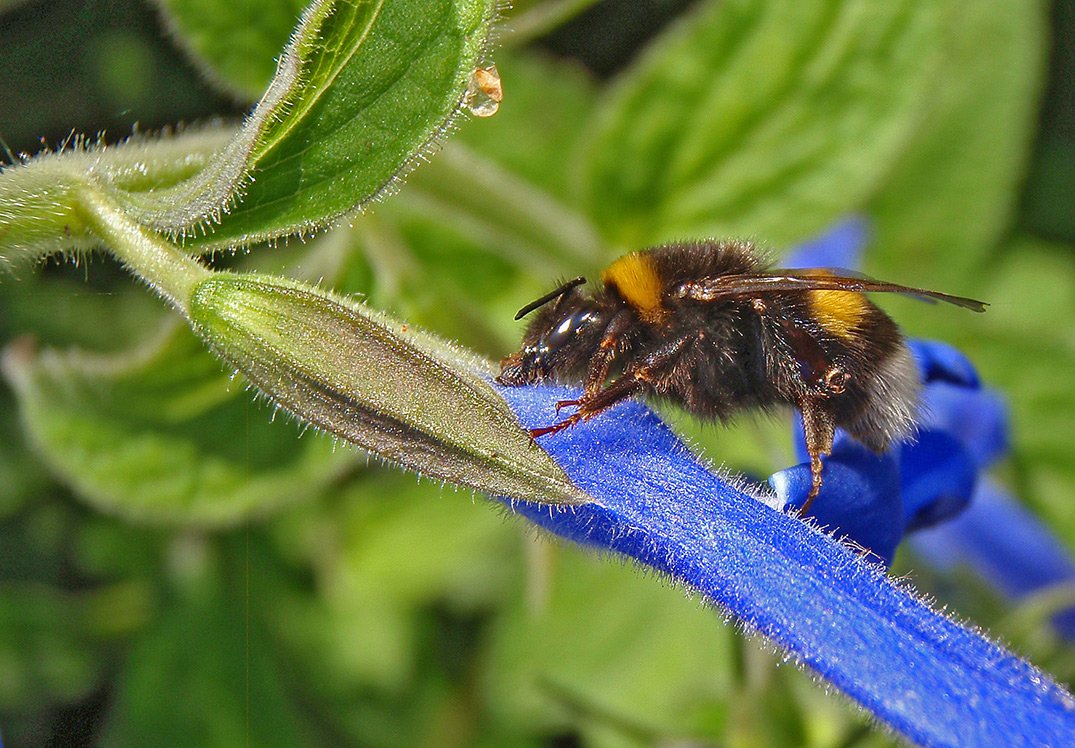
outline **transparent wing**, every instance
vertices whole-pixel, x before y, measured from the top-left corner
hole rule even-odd
[[[712,301],[753,296],[765,293],[821,290],[846,291],[860,293],[884,292],[906,294],[920,299],[945,302],[977,312],[984,312],[987,304],[978,300],[876,280],[844,270],[834,271],[826,269],[776,269],[760,273],[726,275],[700,279],[682,284],[675,292],[675,296],[702,301]]]

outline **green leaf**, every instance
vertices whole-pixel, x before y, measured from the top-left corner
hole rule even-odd
[[[1075,454],[1071,442],[1071,424],[1075,422],[1075,407],[1070,378],[1063,373],[1075,371],[1075,268],[1071,261],[1071,247],[1023,239],[1009,243],[1001,262],[984,275],[983,293],[994,305],[972,334],[962,335],[959,343],[979,366],[986,381],[1010,397],[1016,473],[1015,489],[1020,497],[1046,515],[1059,537],[1070,540],[1075,534],[1075,509],[1071,501],[1071,486],[1075,484]]]
[[[482,61],[495,4],[492,0],[323,0],[310,5],[282,57],[275,77],[256,108],[237,131],[219,125],[112,147],[87,148],[77,140],[72,151],[44,155],[0,172],[0,267],[59,249],[89,248],[97,243],[96,226],[83,215],[83,204],[102,199],[145,228],[182,236],[202,250],[309,232],[384,195],[446,129],[460,109],[472,70]]]
[[[921,124],[878,195],[866,207],[875,222],[877,237],[869,260],[888,275],[897,275],[905,281],[958,289],[962,293],[978,293],[973,282],[984,259],[1010,225],[1035,130],[1047,43],[1045,3],[1021,0],[985,0],[972,6],[956,2],[944,3],[943,60],[941,70],[929,92],[928,117]]]
[[[65,702],[84,697],[97,684],[103,665],[102,653],[93,645],[93,639],[85,618],[88,608],[86,600],[47,586],[30,582],[14,583],[7,581],[0,589],[0,660],[3,664],[0,679],[0,708],[7,715],[42,707],[41,702]]]
[[[117,264],[110,265],[95,258],[92,268],[51,267],[3,285],[0,289],[0,339],[8,340],[28,335],[48,346],[77,346],[99,351],[120,351],[153,334],[170,313],[161,303],[132,282],[126,271]]]
[[[503,720],[533,729],[551,729],[550,715],[574,713],[589,735],[612,732],[641,744],[658,744],[669,738],[700,737],[720,732],[705,722],[722,721],[735,687],[734,632],[713,619],[713,613],[657,579],[640,580],[635,569],[593,558],[576,548],[559,549],[542,544],[546,569],[536,577],[548,586],[519,592],[519,598],[499,621],[494,634],[488,690],[498,697],[494,705]]]
[[[212,246],[251,242],[298,231],[308,231],[379,197],[401,176],[458,111],[471,73],[483,56],[493,8],[489,0],[405,0],[366,2],[355,1],[311,4],[282,57],[274,80],[240,131],[211,168],[176,188],[152,193],[144,206],[129,203],[144,223],[166,231],[182,231],[223,209],[239,191],[243,197],[226,211],[209,235],[188,237],[194,243]]]
[[[277,551],[297,570],[317,569],[316,592],[303,587],[277,600],[267,613],[274,629],[289,646],[314,689],[341,703],[357,689],[376,689],[391,692],[405,691],[414,670],[422,666],[419,636],[416,625],[431,607],[440,603],[456,611],[471,613],[495,609],[520,572],[518,547],[523,536],[515,523],[504,522],[503,513],[459,493],[444,491],[395,471],[369,471],[331,499],[331,503],[313,504],[278,518],[272,525]]]
[[[605,231],[618,244],[629,248],[685,236],[758,236],[780,247],[819,230],[836,217],[861,203],[880,182],[921,120],[927,92],[940,72],[940,51],[946,32],[942,3],[825,0],[818,2],[707,2],[650,48],[640,63],[625,75],[601,109],[587,161],[586,202]]]
[[[240,382],[234,382],[188,331],[176,327],[136,352],[105,356],[47,351],[37,354],[25,347],[8,348],[3,368],[17,395],[22,421],[38,452],[62,480],[100,509],[135,521],[189,523],[209,525],[228,524],[315,496],[356,463],[357,456],[313,434],[298,440],[296,425],[271,423],[269,410],[251,403]]]
[[[276,59],[307,4],[306,0],[232,0],[226,3],[215,0],[157,0],[178,42],[204,71],[208,78],[240,98],[254,100],[261,94],[275,72]]]
[[[290,746],[311,744],[312,735],[297,702],[289,696],[287,664],[278,660],[279,651],[261,624],[261,617],[249,613],[240,602],[249,592],[237,578],[233,583],[220,579],[222,570],[209,563],[207,569],[190,572],[189,584],[162,609],[156,621],[133,643],[111,704],[101,743],[109,745]]]
[[[25,437],[15,416],[15,404],[9,392],[3,391],[0,394],[0,443],[3,447],[0,451],[0,517],[6,517],[16,511],[33,497],[41,493],[50,483],[45,469],[35,457],[26,442]]]
[[[287,279],[219,274],[195,287],[189,308],[195,330],[219,356],[243,373],[259,390],[288,411],[329,432],[420,474],[496,495],[534,501],[575,504],[589,501],[544,451],[536,446],[487,379],[489,365],[457,350],[443,342],[355,303],[347,303]]]

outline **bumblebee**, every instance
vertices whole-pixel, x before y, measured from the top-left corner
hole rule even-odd
[[[750,242],[708,241],[665,245],[623,255],[603,271],[599,288],[584,288],[585,278],[572,279],[520,309],[517,320],[537,310],[524,335],[520,350],[502,360],[498,382],[511,387],[550,380],[584,384],[581,398],[557,402],[557,411],[574,406],[574,412],[562,420],[530,432],[534,439],[565,429],[635,395],[670,400],[703,419],[725,420],[746,409],[768,410],[789,405],[801,410],[811,467],[811,490],[802,509],[805,513],[822,487],[822,457],[830,455],[837,426],[877,453],[913,433],[920,386],[917,371],[901,333],[890,317],[866,298],[865,293],[893,292],[946,302],[981,313],[987,305],[971,299],[879,281],[834,269],[771,269]]]

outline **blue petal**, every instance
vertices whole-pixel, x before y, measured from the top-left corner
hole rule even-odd
[[[1011,496],[990,481],[981,481],[970,508],[955,520],[944,525],[916,534],[913,538],[913,548],[939,569],[946,570],[962,564],[969,565],[998,588],[1009,598],[1017,600],[1055,586],[1075,583],[1075,564],[1068,551],[1038,519],[1024,508]],[[1069,609],[1053,618],[1054,626],[1069,639],[1075,639],[1075,609]]]
[[[877,455],[844,434],[834,443],[833,454],[824,461],[822,490],[810,509],[809,515],[837,538],[847,537],[863,548],[877,555],[886,566],[890,564],[904,531],[903,511],[900,499],[900,472],[898,462],[891,454]],[[779,472],[770,477],[769,483],[790,508],[800,507],[805,502],[811,487],[810,464],[804,463]]]
[[[962,447],[974,461],[977,469],[983,469],[1007,453],[1010,449],[1007,407],[1003,399],[993,391],[986,389],[973,389],[943,381],[934,381],[926,386],[923,393],[923,408],[920,420],[923,428],[946,432],[959,442]]]
[[[627,403],[586,423],[538,441],[578,486],[592,495],[596,503],[569,509],[514,502],[515,508],[541,526],[572,540],[625,554],[697,591],[776,643],[912,741],[928,745],[1075,745],[1075,701],[1046,675],[977,634],[937,614],[847,547],[805,523],[742,491],[726,478],[708,471],[652,413],[638,403]],[[548,425],[554,418],[554,403],[576,393],[563,387],[502,388],[502,394],[528,428]]]
[[[938,430],[921,430],[913,442],[901,444],[899,448],[902,478],[900,491],[903,501],[905,531],[910,532],[935,525],[952,518],[964,511],[971,500],[977,481],[978,465],[960,441],[949,434]]]
[[[965,355],[953,346],[937,341],[918,339],[910,339],[908,345],[920,372],[922,383],[945,382],[969,388],[979,388],[980,382],[975,367]]]
[[[800,244],[787,255],[781,264],[788,268],[803,268],[820,267],[853,269],[859,265],[861,252],[869,240],[870,232],[869,223],[865,217],[853,216],[835,225],[817,238]]]

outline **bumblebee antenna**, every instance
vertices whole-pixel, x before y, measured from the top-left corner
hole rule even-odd
[[[546,304],[562,296],[574,288],[585,283],[586,279],[580,276],[564,283],[556,289],[549,293],[531,302],[520,309],[513,319],[519,320],[529,313]]]

